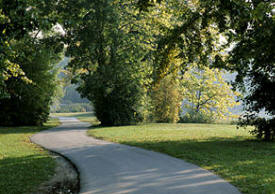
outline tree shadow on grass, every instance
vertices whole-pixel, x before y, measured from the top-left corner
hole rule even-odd
[[[54,173],[55,164],[53,159],[49,157],[40,155],[28,155],[30,156],[18,157],[7,157],[0,160],[0,193],[10,194],[14,194],[29,193],[35,189],[43,182],[48,180]]]
[[[275,189],[275,176],[274,174],[275,168],[274,164],[275,160],[275,142],[264,142],[256,140],[245,140],[241,137],[237,136],[233,138],[212,138],[202,141],[190,140],[172,141],[145,141],[141,142],[133,141],[124,141],[119,143],[140,147],[151,150],[164,153],[187,161],[198,165],[212,171],[221,176],[240,188],[242,192],[257,193],[272,193]]]

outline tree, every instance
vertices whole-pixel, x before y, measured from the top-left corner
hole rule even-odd
[[[230,34],[229,37],[234,40],[235,46],[229,54],[229,61],[231,65],[226,67],[227,69],[234,70],[238,72],[236,83],[236,87],[247,91],[247,95],[244,100],[245,102],[247,112],[243,117],[240,125],[254,125],[256,129],[251,132],[259,138],[266,140],[275,140],[275,107],[274,103],[275,99],[275,47],[273,42],[275,38],[275,5],[270,1],[252,1],[241,6],[241,8],[246,11],[235,16],[231,16],[232,23],[231,27],[235,30],[236,34]],[[258,114],[263,111],[269,116],[264,118]],[[236,20],[241,19],[240,22]]]
[[[22,69],[20,65],[16,60],[19,56],[24,55],[24,50],[21,50],[20,53],[16,53],[12,46],[13,42],[19,40],[23,40],[25,36],[29,36],[30,33],[36,33],[35,39],[40,30],[49,30],[56,22],[56,18],[54,14],[55,10],[55,0],[43,1],[45,0],[37,1],[33,1],[29,0],[23,1],[14,0],[16,1],[2,0],[0,2],[0,65],[0,98],[7,95],[4,81],[12,77],[17,77],[28,82],[29,81]],[[46,17],[50,15],[52,17]]]
[[[187,117],[190,117],[191,121],[193,116],[197,117],[198,115],[204,116],[210,120],[225,119],[226,117],[230,117],[235,116],[230,113],[229,107],[230,109],[237,105],[236,99],[239,95],[238,93],[233,91],[231,86],[225,82],[222,76],[223,72],[217,69],[211,69],[207,67],[203,66],[199,67],[196,65],[191,65],[188,70],[183,76],[181,83],[183,95],[184,102],[183,109]]]
[[[75,16],[74,20],[79,22],[71,25],[64,24],[68,34],[69,46],[66,54],[72,58],[69,65],[75,76],[73,80],[79,84],[78,91],[92,102],[97,117],[101,122],[102,125],[122,125],[136,123],[143,120],[143,115],[144,109],[142,105],[146,96],[146,89],[143,85],[149,80],[146,76],[151,66],[143,61],[145,51],[144,39],[142,35],[144,32],[139,22],[140,20],[131,3],[127,1],[116,1],[99,0],[95,1],[84,1],[86,11]]]
[[[52,99],[55,92],[56,84],[56,72],[54,69],[54,64],[59,60],[59,56],[55,54],[60,52],[59,48],[52,47],[44,42],[36,42],[34,43],[30,42],[27,46],[25,41],[18,41],[12,46],[17,50],[24,50],[26,57],[18,59],[20,63],[20,67],[31,81],[30,83],[27,83],[23,80],[16,77],[11,77],[5,81],[6,89],[8,96],[0,99],[0,122],[2,126],[38,125],[42,125],[47,120]]]
[[[55,86],[54,79],[55,76],[53,64],[58,57],[58,54],[63,50],[63,46],[60,40],[60,36],[54,32],[53,27],[56,23],[57,19],[55,11],[55,1],[34,1],[30,0],[22,1],[16,1],[0,0],[0,43],[0,96],[0,113],[1,117],[0,122],[1,125],[40,125],[47,120],[49,111],[49,104],[54,93]]]
[[[172,76],[173,75],[168,75],[161,80],[159,86],[154,88],[152,95],[153,115],[153,119],[157,122],[169,122],[174,123],[178,121],[179,119],[179,114],[181,103],[182,98],[180,92],[179,80]]]

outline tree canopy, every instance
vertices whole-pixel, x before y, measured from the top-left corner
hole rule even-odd
[[[189,65],[195,63],[214,68],[225,69],[232,72],[237,72],[237,77],[234,84],[235,88],[245,93],[245,101],[247,113],[244,117],[243,124],[252,124],[256,126],[259,136],[267,140],[274,139],[275,130],[274,125],[274,55],[275,7],[273,0],[253,0],[249,1],[231,0],[187,0],[183,1],[175,0],[149,0],[127,1],[117,0],[113,1],[101,0],[90,1],[84,0],[75,1],[71,0],[39,0],[17,0],[13,1],[1,0],[0,5],[0,91],[0,98],[10,99],[14,85],[10,83],[19,79],[29,86],[35,86],[35,79],[28,72],[26,61],[30,65],[36,63],[40,65],[44,63],[52,62],[52,58],[47,61],[39,54],[44,52],[53,53],[53,58],[64,49],[66,44],[66,54],[71,60],[68,68],[73,74],[73,81],[79,83],[79,92],[93,102],[97,115],[103,124],[115,125],[136,122],[144,119],[150,107],[147,99],[152,97],[151,92],[156,91],[167,76],[185,75]],[[61,25],[64,31],[63,35],[56,33],[54,25]],[[265,110],[270,118],[260,118],[258,112]],[[37,70],[37,74],[45,75],[53,71],[52,67],[42,72]]]
[[[143,120],[143,111],[142,106],[146,93],[146,89],[143,84],[148,81],[146,77],[150,65],[142,60],[147,52],[146,48],[145,39],[140,23],[141,17],[130,2],[126,1],[112,1],[100,0],[91,2],[86,0],[84,16],[82,12],[74,16],[74,21],[80,21],[75,23],[65,25],[65,29],[69,31],[66,38],[69,44],[66,54],[72,58],[69,64],[69,67],[74,75],[73,81],[79,84],[78,90],[82,95],[90,100],[93,104],[97,118],[100,120],[102,125],[124,125],[138,122]]]

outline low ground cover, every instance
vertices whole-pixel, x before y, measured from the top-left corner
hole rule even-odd
[[[55,164],[55,159],[50,156],[48,152],[30,142],[29,137],[35,133],[59,125],[59,121],[56,119],[52,119],[42,127],[0,127],[0,193],[11,194],[16,194],[29,193],[33,191],[43,182],[47,181],[54,173],[56,162]]]

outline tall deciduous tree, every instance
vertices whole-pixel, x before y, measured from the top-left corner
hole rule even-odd
[[[66,54],[72,58],[69,64],[75,74],[75,80],[80,85],[78,89],[83,97],[87,97],[93,104],[97,118],[100,120],[102,125],[121,125],[135,123],[143,120],[143,114],[144,110],[143,106],[146,93],[144,86],[148,80],[146,76],[150,68],[150,64],[144,62],[144,58],[146,51],[146,44],[143,44],[145,31],[140,24],[140,16],[137,11],[133,8],[130,1],[116,1],[98,0],[96,1],[83,1],[86,7],[81,7],[82,11],[76,16],[74,21],[78,21],[77,24],[68,25],[65,20],[64,26],[68,31],[69,46]]]
[[[18,61],[22,70],[31,82],[29,83],[17,77],[11,77],[5,81],[6,89],[8,96],[0,99],[0,125],[12,126],[25,125],[42,125],[48,118],[50,107],[56,86],[56,72],[54,66],[60,58],[56,53],[62,52],[62,48],[51,46],[44,42],[36,43],[29,42],[28,46],[25,41],[18,41],[13,45],[14,49],[23,50],[27,57],[20,57]]]

